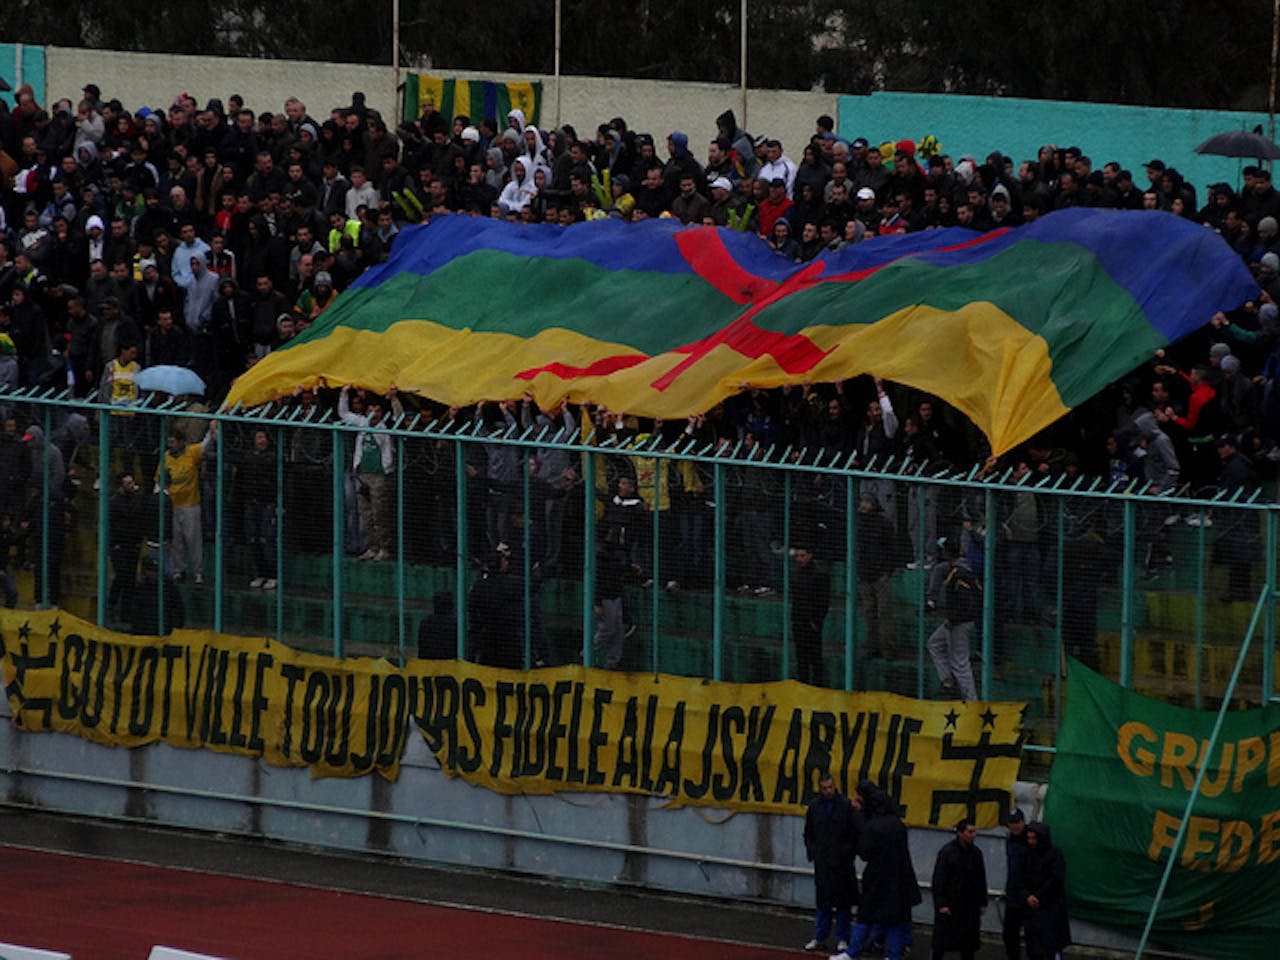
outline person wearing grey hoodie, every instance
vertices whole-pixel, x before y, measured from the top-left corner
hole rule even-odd
[[[507,177],[507,168],[501,146],[492,146],[487,151],[485,182],[489,185],[500,192],[505,188]]]
[[[1151,411],[1143,411],[1135,416],[1133,422],[1145,453],[1142,461],[1145,480],[1151,485],[1148,492],[1154,494],[1173,490],[1177,485],[1180,473],[1180,467],[1172,441],[1163,431]]]
[[[1177,486],[1180,474],[1180,466],[1171,440],[1160,427],[1152,412],[1144,410],[1134,415],[1133,422],[1142,451],[1141,468],[1150,494],[1173,491]],[[1165,523],[1167,511],[1153,504],[1147,504],[1140,507],[1139,520],[1140,524],[1139,539],[1142,544],[1148,571],[1154,574],[1160,566],[1172,563]]]

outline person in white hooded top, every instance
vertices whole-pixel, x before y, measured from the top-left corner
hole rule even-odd
[[[538,167],[544,168],[548,181],[552,176],[551,158],[550,152],[544,143],[540,132],[536,126],[528,125],[524,130],[520,147],[520,155],[527,160],[526,170],[531,180]]]
[[[532,174],[527,170],[531,164],[527,157],[519,157],[512,163],[512,178],[503,189],[497,202],[504,215],[514,212],[518,212],[528,206],[537,193],[537,188],[534,184]]]

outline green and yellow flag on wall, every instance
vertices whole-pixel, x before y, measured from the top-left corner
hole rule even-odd
[[[521,109],[528,124],[540,125],[540,111],[542,100],[542,82],[499,82],[484,80],[446,79],[425,74],[409,73],[405,81],[403,119],[409,121],[420,118],[424,104],[431,103],[447,119],[466,114],[474,120],[484,117],[498,118],[500,128],[505,126],[505,118],[512,109]]]
[[[1280,922],[1280,705],[1227,713],[1216,746],[1209,748],[1216,712],[1187,709],[1142,697],[1072,661],[1069,666],[1067,710],[1053,765],[1045,816],[1067,858],[1070,916],[1137,932],[1143,929],[1165,866],[1173,850],[1190,791],[1201,765],[1207,768],[1168,887],[1155,919],[1151,937],[1157,942],[1194,955],[1235,958],[1276,956]]]

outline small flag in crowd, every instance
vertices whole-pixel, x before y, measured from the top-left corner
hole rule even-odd
[[[499,82],[483,80],[448,79],[422,74],[409,73],[405,82],[403,119],[414,120],[421,116],[423,105],[430,102],[446,119],[465,114],[475,120],[485,117],[498,119],[500,128],[505,128],[507,114],[513,109],[522,110],[527,124],[540,125],[540,110],[542,98],[542,82]]]

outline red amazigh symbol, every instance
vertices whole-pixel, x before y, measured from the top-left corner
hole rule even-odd
[[[686,354],[682,361],[650,385],[662,392],[721,344],[752,360],[769,354],[786,373],[794,375],[808,372],[834,349],[823,351],[805,335],[789,335],[762,329],[751,319],[773,304],[820,283],[861,281],[889,265],[892,261],[862,270],[822,277],[826,262],[814,262],[780,283],[750,273],[733,259],[716,228],[702,227],[677,233],[676,244],[694,272],[733,302],[751,306],[732,323],[709,337],[674,348],[669,352]],[[570,367],[558,362],[518,372],[516,378],[529,380],[546,371],[562,379],[607,374],[634,366],[650,359],[647,355],[632,353],[602,358],[585,367]],[[1008,232],[1002,228],[953,246],[936,248],[927,252],[948,252],[986,243]]]

